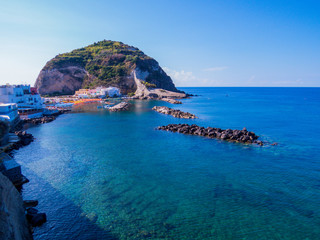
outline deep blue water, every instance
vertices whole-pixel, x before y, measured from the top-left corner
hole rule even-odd
[[[35,142],[17,152],[14,157],[22,166],[23,173],[30,179],[30,183],[24,185],[23,194],[24,199],[39,199],[38,209],[48,214],[48,222],[35,230],[34,239],[234,239],[320,239],[320,88],[183,88],[187,92],[200,95],[183,101],[183,105],[172,105],[168,103],[155,101],[136,101],[134,110],[130,112],[114,113],[104,112],[61,115],[56,121],[29,129],[36,138]],[[155,130],[156,126],[179,122],[224,128],[241,129],[245,127],[259,135],[263,141],[279,142],[279,145],[262,147],[232,143],[181,134]],[[166,105],[196,114],[200,118],[195,120],[181,120],[151,111],[153,105]]]

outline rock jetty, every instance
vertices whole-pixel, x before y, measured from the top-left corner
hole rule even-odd
[[[56,118],[56,116],[44,116],[40,118],[35,118],[23,120],[24,123],[30,123],[36,125],[42,124],[44,123],[48,123],[54,121]]]
[[[155,106],[151,109],[158,112],[164,114],[170,115],[177,118],[192,119],[194,119],[198,117],[188,112],[184,112],[180,110],[174,109],[169,108],[164,106]]]
[[[182,104],[182,102],[174,99],[168,98],[163,98],[160,100],[174,104]]]
[[[20,120],[20,121],[12,130],[11,128],[11,132],[20,131],[24,129],[26,129],[25,126],[32,125],[37,125],[51,122],[55,120],[59,115],[70,112],[72,110],[66,109],[62,110],[60,110],[56,113],[49,115],[44,115],[44,116],[39,118],[35,118]]]
[[[124,111],[129,110],[129,109],[131,105],[130,103],[126,102],[122,102],[118,104],[117,104],[114,106],[109,108],[109,111],[113,112]]]
[[[224,140],[249,144],[253,143],[258,145],[263,146],[263,142],[257,139],[260,137],[258,136],[253,132],[247,131],[245,127],[241,130],[236,130],[228,129],[224,130],[219,128],[208,127],[206,128],[198,126],[194,124],[191,125],[187,124],[170,124],[166,126],[160,126],[156,129],[161,130],[182,133],[184,134],[197,135],[209,138],[214,138]]]

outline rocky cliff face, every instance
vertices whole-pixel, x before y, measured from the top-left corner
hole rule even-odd
[[[146,55],[138,49],[119,42],[109,41],[105,40],[91,45],[84,48],[73,50],[72,52],[58,55],[47,63],[41,71],[36,81],[36,85],[41,95],[68,94],[74,94],[75,91],[81,88],[93,88],[99,86],[111,86],[120,88],[122,94],[134,93],[137,89],[137,85],[133,73],[136,72],[142,73],[144,75],[139,77],[145,86],[160,88],[175,92],[179,92],[176,88],[170,77],[165,73],[156,60]]]
[[[73,94],[77,90],[81,88],[84,77],[87,75],[87,71],[84,68],[76,66],[68,66],[66,67],[57,68],[49,69],[45,69],[41,71],[38,77],[36,82],[36,86],[41,94]]]
[[[32,240],[32,235],[30,234],[27,222],[24,211],[22,198],[16,189],[10,181],[4,176],[0,172],[0,240]]]
[[[148,79],[149,73],[148,71],[142,71],[138,68],[137,68],[133,70],[132,75],[133,78],[136,84],[135,98],[146,99],[161,99],[166,98],[164,99],[171,98],[185,98],[186,94],[183,92],[164,90],[166,88],[149,88],[147,84],[144,83],[146,83],[146,79]]]

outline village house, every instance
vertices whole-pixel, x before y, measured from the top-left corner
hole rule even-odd
[[[94,89],[79,89],[79,90],[75,92],[75,96],[82,98],[99,97],[118,97],[121,95],[120,92],[119,88],[113,87],[107,87],[109,88],[102,87],[98,87]]]
[[[43,101],[41,97],[38,93],[36,88],[30,87],[30,85],[11,85],[8,84],[0,86],[0,101],[2,108],[1,115],[8,116],[8,118],[11,122],[15,119],[8,115],[10,109],[6,109],[11,105],[2,105],[5,104],[16,104],[18,109],[18,113],[20,114],[21,119],[25,119],[29,118],[40,117],[42,116],[43,108]],[[11,112],[10,113],[12,116]]]
[[[42,109],[43,107],[43,102],[40,95],[38,93],[36,88],[30,87],[30,85],[10,85],[8,84],[0,86],[0,103],[16,103],[20,109],[24,107],[38,109]]]
[[[89,92],[89,89],[79,89],[79,90],[75,92],[75,95],[79,97],[87,97]]]

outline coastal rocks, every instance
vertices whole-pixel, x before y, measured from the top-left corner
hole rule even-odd
[[[62,114],[70,112],[72,110],[66,109],[62,109],[64,110],[59,110],[59,111],[55,113],[50,115],[46,115],[42,117],[38,118],[36,118],[20,120],[18,124],[12,129],[11,128],[11,132],[22,131],[20,130],[25,129],[26,125],[30,124],[33,125],[37,125],[51,122],[55,120],[57,116],[61,115]]]
[[[38,205],[38,200],[24,200],[23,203],[24,208],[28,208],[35,207]]]
[[[160,100],[164,98],[185,98],[186,94],[183,92],[179,91],[176,89],[168,88],[164,86],[158,82],[158,86],[156,83],[157,88],[153,87],[149,87],[146,85],[148,73],[140,70],[139,68],[136,68],[132,73],[131,75],[135,82],[136,86],[136,90],[133,98],[136,99],[148,100],[149,99],[156,99]]]
[[[50,109],[49,112],[45,112],[44,115],[45,116],[49,117],[56,116],[56,117],[63,114],[71,112],[71,109],[66,108],[64,109],[60,109],[56,112],[50,113]]]
[[[39,213],[37,209],[33,208],[28,208],[27,211],[26,217],[29,223],[34,227],[40,226],[47,221],[46,214],[44,213]]]
[[[163,98],[160,100],[174,104],[182,104],[182,102],[174,99],[168,98]]]
[[[10,144],[5,150],[5,152],[9,153],[9,155],[13,154],[10,152],[13,150],[17,150],[23,147],[28,145],[35,140],[32,134],[27,133],[24,131],[16,131],[15,134],[19,139],[19,140],[15,142]]]
[[[26,219],[21,196],[18,191],[10,181],[7,177],[0,173],[0,240],[13,240],[11,239],[19,240],[31,240],[32,236],[30,232],[28,223]]]
[[[39,118],[35,118],[23,120],[25,124],[26,123],[30,123],[36,125],[42,124],[44,123],[48,123],[53,121],[57,118],[54,116],[46,116]]]
[[[19,137],[20,141],[16,143],[15,144],[15,149],[19,149],[21,147],[29,145],[32,141],[33,143],[34,138],[32,134],[27,133],[24,131],[19,131],[14,133]]]
[[[203,136],[203,137],[220,139],[229,141],[250,144],[254,143],[263,146],[263,142],[259,140],[256,140],[260,137],[254,133],[246,130],[246,127],[242,130],[236,130],[228,129],[224,130],[219,128],[208,127],[206,128],[198,126],[194,124],[191,125],[187,124],[170,124],[166,126],[161,126],[156,129],[161,130],[162,130],[181,133],[186,134]]]
[[[170,115],[177,118],[191,119],[198,118],[195,115],[187,112],[183,112],[179,110],[173,109],[163,106],[155,106],[151,109],[158,112],[164,114]]]
[[[126,102],[122,102],[118,104],[117,104],[114,106],[109,108],[109,111],[113,112],[124,111],[129,110],[129,109],[131,105],[130,103]]]
[[[19,141],[13,144],[12,147],[14,149],[18,150],[19,148],[29,145],[32,141],[33,143],[34,138],[33,138],[32,134],[28,133],[25,131],[19,131],[14,133],[19,137]]]
[[[21,124],[15,129],[19,130],[23,129],[25,124],[39,125],[40,124],[49,123],[55,120],[56,120],[57,116],[70,112],[72,110],[66,109],[62,109],[64,110],[59,110],[58,112],[48,115],[44,115],[43,117],[37,118],[25,119],[20,121]]]

